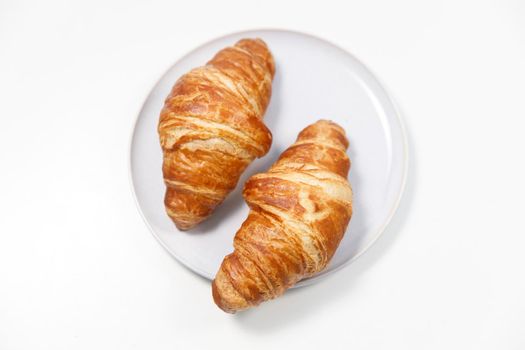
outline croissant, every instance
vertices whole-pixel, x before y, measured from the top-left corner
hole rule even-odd
[[[271,133],[262,120],[271,96],[271,85],[275,70],[275,64],[271,53],[265,43],[259,39],[242,39],[233,46],[221,50],[205,66],[194,69],[181,77],[174,85],[161,112],[158,129],[163,155],[163,175],[166,188],[164,201],[167,213],[179,229],[184,230],[190,229],[208,217],[213,211],[235,187],[241,174],[253,160],[266,154],[270,147],[272,139]]]
[[[249,215],[235,235],[233,253],[225,257],[212,284],[212,292],[215,303],[224,311],[233,313],[259,304],[282,294],[297,282],[324,269],[332,258],[345,232],[352,215],[352,190],[346,178],[350,167],[350,161],[345,152],[349,144],[341,127],[330,121],[320,120],[301,131],[295,143],[282,153],[279,159],[267,172],[252,176],[244,186],[243,195],[250,208]]]

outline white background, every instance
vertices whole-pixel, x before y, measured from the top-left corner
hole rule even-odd
[[[525,2],[521,1],[315,1],[146,1],[33,2],[2,0],[0,4],[0,349],[266,349],[270,348],[387,349],[525,349],[525,154]],[[409,134],[411,161],[406,193],[394,221],[372,249],[352,265],[313,286],[292,291],[280,299],[235,316],[224,314],[212,303],[209,282],[191,273],[167,254],[149,233],[133,203],[128,176],[128,147],[132,125],[144,99],[160,75],[182,54],[218,35],[259,27],[276,27],[300,30],[323,37],[353,52],[379,76],[399,103]]]

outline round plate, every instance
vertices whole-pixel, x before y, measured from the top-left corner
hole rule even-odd
[[[324,40],[301,33],[279,30],[256,30],[232,34],[214,40],[194,50],[175,63],[156,84],[145,102],[136,122],[131,142],[130,167],[132,185],[138,206],[146,223],[159,242],[179,261],[195,272],[209,279],[213,278],[224,256],[233,251],[233,237],[249,212],[241,194],[243,184],[253,174],[265,171],[296,138],[300,130],[319,119],[330,119],[345,128],[350,144],[348,152],[352,164],[349,177],[354,193],[353,216],[345,236],[329,266],[317,275],[302,281],[298,285],[308,284],[354,260],[371,246],[387,225],[398,205],[404,186],[407,167],[407,146],[402,124],[392,100],[373,74],[351,54]],[[165,189],[161,172],[162,156],[157,133],[158,117],[164,101],[176,79],[192,68],[203,65],[218,51],[242,38],[260,37],[267,43],[275,58],[276,68],[271,101],[264,119],[273,135],[273,145],[266,156],[253,162],[244,173],[236,188],[210,218],[188,232],[178,231],[165,212],[163,201]]]

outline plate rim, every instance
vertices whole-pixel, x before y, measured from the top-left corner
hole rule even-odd
[[[400,128],[403,151],[403,164],[401,184],[399,188],[398,195],[387,217],[366,246],[357,254],[331,270],[326,269],[315,275],[299,281],[289,289],[304,287],[321,281],[353,263],[374,245],[387,228],[398,209],[405,192],[408,175],[408,169],[410,160],[408,138],[404,120],[401,116],[401,111],[390,91],[381,79],[360,59],[343,47],[317,35],[302,31],[283,28],[262,27],[230,32],[210,39],[201,44],[194,47],[174,60],[156,80],[148,91],[131,125],[128,142],[128,159],[127,163],[129,184],[135,205],[146,226],[157,241],[171,257],[187,269],[208,281],[214,280],[203,271],[195,266],[179,255],[175,254],[157,234],[146,218],[136,194],[132,168],[132,152],[135,133],[138,121],[155,87],[168,73],[176,65],[194,52],[214,42],[234,36],[252,32],[271,32],[290,33],[305,36],[328,44],[349,56],[364,68],[367,72],[379,85],[384,92],[386,99],[391,105],[397,122]]]

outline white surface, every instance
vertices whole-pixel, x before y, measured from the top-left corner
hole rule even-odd
[[[216,2],[96,1],[82,3],[3,1],[0,9],[0,349],[266,349],[270,348],[383,349],[521,349],[525,348],[524,208],[525,188],[523,83],[525,79],[525,4],[521,1],[314,1]],[[261,26],[293,28],[325,37],[355,54],[383,80],[400,106],[407,126],[412,157],[405,196],[390,226],[373,247],[349,267],[314,285],[296,290],[253,311],[233,316],[218,311],[211,300],[209,282],[196,276],[169,256],[148,232],[134,204],[128,180],[127,154],[132,124],[146,96],[159,76],[182,54],[215,36],[239,30]]]
[[[353,217],[346,234],[327,269],[313,277],[299,282],[298,286],[312,283],[335,271],[364,253],[383,231],[398,205],[407,172],[407,142],[400,121],[390,97],[365,66],[348,53],[321,39],[300,33],[280,30],[258,30],[238,33],[216,39],[187,54],[165,73],[152,90],[139,114],[131,143],[130,155],[130,167],[135,195],[143,216],[155,236],[172,255],[195,272],[209,279],[213,279],[224,257],[232,251],[233,237],[247,216],[249,210],[242,197],[242,186],[251,175],[265,171],[275,162],[281,153],[295,141],[300,130],[322,118],[329,119],[344,127],[350,140],[349,154],[352,162],[349,178],[354,190],[353,203]],[[240,38],[264,38],[273,52],[277,67],[272,89],[272,99],[264,120],[273,135],[273,143],[269,154],[253,163],[242,176],[236,189],[206,222],[186,233],[178,231],[165,212],[164,203],[165,187],[162,176],[162,159],[157,130],[160,110],[175,81],[190,69],[203,65],[222,48],[232,45]]]

